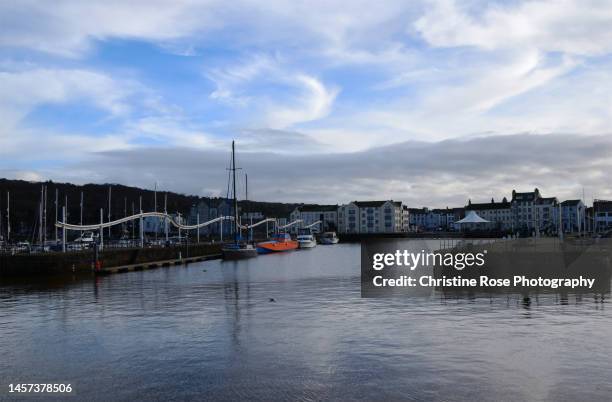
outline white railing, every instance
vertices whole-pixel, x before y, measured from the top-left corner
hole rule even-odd
[[[278,229],[285,229],[289,227],[293,226],[300,223],[303,223],[303,220],[299,219],[292,222],[282,226],[279,226]],[[319,220],[311,224],[304,226],[301,227],[304,229],[308,229],[321,223],[322,221]]]
[[[214,223],[224,220],[234,221],[234,216],[226,216],[218,217],[208,221],[194,225],[185,225],[175,221],[171,215],[161,212],[144,212],[139,214],[134,215],[107,222],[102,222],[97,224],[81,225],[65,223],[60,221],[56,222],[55,226],[68,230],[79,231],[92,231],[119,225],[133,220],[142,219],[149,217],[155,217],[167,220],[175,227],[182,230],[194,230],[205,227]],[[252,224],[239,224],[240,229],[251,229],[267,222],[277,222],[277,218],[267,218]],[[299,219],[284,225],[278,227],[278,229],[284,229],[303,222],[303,220]],[[320,220],[302,228],[310,228],[321,223]]]
[[[118,225],[135,220],[140,220],[141,246],[144,246],[144,238],[143,234],[144,230],[143,223],[144,218],[158,218],[164,220],[180,230],[197,230],[218,222],[222,225],[225,220],[235,221],[233,216],[223,216],[212,219],[208,221],[192,225],[185,225],[177,221],[170,215],[164,212],[144,212],[104,223],[102,213],[100,223],[96,224],[84,225],[70,224],[65,222],[65,211],[64,214],[64,222],[58,220],[55,224],[56,227],[63,229],[62,240],[64,252],[66,249],[66,230],[85,232],[83,231],[98,231],[102,234],[103,229]],[[273,222],[277,230],[285,229],[304,222],[300,219],[278,227],[277,218],[267,218],[252,224],[237,224],[241,230],[249,230],[265,223]],[[310,228],[321,223],[321,221],[317,221],[302,228]],[[198,240],[199,238],[199,230],[198,232]]]
[[[98,230],[102,228],[106,228],[122,224],[130,221],[148,217],[154,217],[161,218],[168,221],[177,228],[184,230],[195,230],[223,220],[234,220],[234,217],[230,216],[223,216],[195,225],[184,225],[178,222],[176,222],[172,216],[166,213],[160,212],[145,212],[134,215],[107,222],[102,222],[98,224],[84,225],[78,225],[66,223],[60,221],[56,222],[55,226],[69,230],[80,231],[89,231]]]

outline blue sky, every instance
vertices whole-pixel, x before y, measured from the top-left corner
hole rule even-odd
[[[584,187],[590,196],[612,197],[607,173],[612,163],[598,152],[572,152],[571,144],[608,149],[612,106],[612,4],[599,1],[397,1],[307,2],[195,1],[94,1],[22,2],[0,1],[0,176],[33,180],[48,179],[77,182],[115,182],[150,187],[157,181],[165,189],[200,195],[222,194],[225,176],[222,164],[233,138],[257,175],[253,192],[260,200],[338,202],[367,197],[402,199],[411,204],[441,206],[508,196],[512,189],[540,188],[547,194],[568,198],[580,196]],[[452,155],[457,164],[441,171],[433,165],[425,171],[409,162],[417,153],[424,166],[437,161],[423,158],[424,149],[432,155]],[[516,145],[501,156],[504,162],[491,165],[489,155],[498,152],[493,142]],[[535,157],[522,148],[532,142],[558,158]],[[490,146],[474,156],[465,146]],[[193,167],[181,163],[186,155],[193,155]],[[379,161],[380,152],[388,152],[395,159]],[[395,149],[406,149],[407,155],[397,155]]]

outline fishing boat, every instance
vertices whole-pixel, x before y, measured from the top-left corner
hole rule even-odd
[[[335,232],[326,232],[321,235],[319,240],[320,244],[327,245],[337,244],[339,242],[339,238],[337,236]]]
[[[257,249],[253,245],[242,242],[240,238],[238,214],[238,207],[236,191],[236,177],[235,154],[235,145],[233,140],[232,143],[232,148],[231,169],[233,177],[232,181],[233,183],[233,203],[234,209],[233,224],[234,242],[223,246],[222,249],[223,258],[227,260],[233,260],[250,258],[255,257],[258,255]]]
[[[317,244],[316,240],[314,236],[310,230],[301,233],[297,236],[297,240],[298,242],[299,248],[314,248]]]
[[[223,257],[226,260],[232,260],[252,258],[258,256],[258,250],[250,244],[233,243],[225,245],[222,249]]]
[[[290,235],[287,233],[278,233],[273,236],[271,240],[261,242],[257,244],[257,252],[261,254],[265,254],[269,253],[286,251],[296,249],[298,248],[298,241],[292,240]]]

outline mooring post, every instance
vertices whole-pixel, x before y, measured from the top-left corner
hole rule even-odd
[[[200,220],[200,216],[198,212],[197,217],[197,242],[199,245],[200,241],[200,226],[199,228]]]
[[[223,216],[222,215],[220,222],[220,241],[223,242],[223,221],[225,217]]]
[[[65,254],[66,250],[66,206],[63,206],[62,209],[63,222],[62,239],[62,249]]]

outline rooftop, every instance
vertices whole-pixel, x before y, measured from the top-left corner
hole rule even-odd
[[[540,194],[538,189],[537,188],[532,192],[520,192],[520,193],[513,190],[512,195],[512,201],[519,201],[524,202],[529,201],[533,201],[538,198],[540,198]]]
[[[594,211],[597,212],[612,212],[612,201],[604,200],[594,200],[593,207]]]
[[[324,212],[337,211],[338,206],[336,205],[327,205],[309,204],[306,204],[299,206],[296,208],[303,212],[320,212],[318,211]]]
[[[456,212],[452,209],[448,208],[437,208],[431,210],[432,213],[445,214],[450,214]]]
[[[575,206],[582,202],[580,201],[582,200],[568,200],[561,202],[561,205],[566,206]]]
[[[504,196],[504,199],[500,202],[496,202],[492,198],[490,203],[473,203],[472,204],[470,200],[465,208],[467,210],[487,210],[506,209],[510,209],[511,205]]]
[[[420,213],[426,213],[428,212],[428,208],[426,207],[422,207],[424,208],[408,208],[409,213],[413,214]]]
[[[380,207],[389,201],[397,205],[398,205],[398,203],[391,200],[386,200],[382,201],[354,201],[353,203],[356,205],[361,208],[368,207]],[[400,202],[399,202],[400,205],[402,203]]]
[[[557,202],[557,198],[555,197],[541,197],[536,200],[537,204],[556,204]]]

